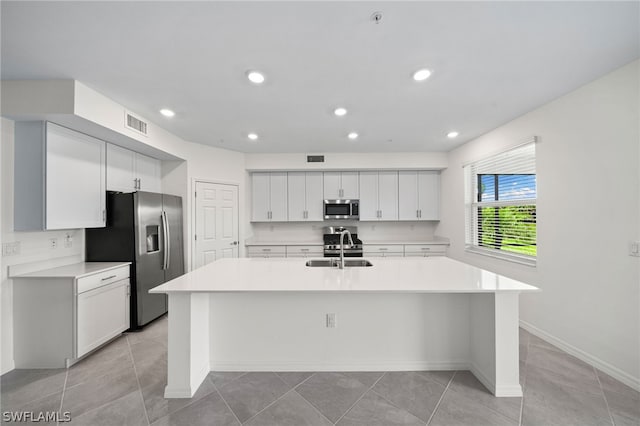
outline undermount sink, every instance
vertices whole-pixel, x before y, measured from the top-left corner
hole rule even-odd
[[[305,265],[308,267],[337,267],[339,263],[339,259],[335,258],[329,259],[323,259],[311,260],[307,261]],[[365,259],[344,259],[344,267],[368,267],[373,266],[371,262]]]

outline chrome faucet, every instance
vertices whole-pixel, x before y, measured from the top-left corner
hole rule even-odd
[[[348,240],[350,245],[354,245],[350,231],[346,229],[345,229],[340,232],[340,258],[339,269],[344,269],[344,237],[345,233],[348,237]]]

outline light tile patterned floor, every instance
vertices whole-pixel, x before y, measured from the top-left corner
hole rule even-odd
[[[640,394],[590,366],[523,330],[520,334],[521,376],[525,398],[495,398],[467,371],[420,372],[320,373],[211,373],[192,399],[163,399],[163,392],[166,380],[166,337],[167,321],[165,317],[148,326],[144,331],[125,335],[68,370],[13,370],[0,378],[2,411],[70,411],[72,419],[71,425],[178,425],[182,426],[215,425],[287,426],[330,425],[391,426],[395,425],[474,426],[525,425],[568,426],[612,425],[619,426],[640,425]],[[37,426],[55,423],[36,422]]]

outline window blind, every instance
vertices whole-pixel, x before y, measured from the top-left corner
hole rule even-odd
[[[535,138],[532,141],[512,149],[469,164],[464,167],[465,178],[466,242],[466,249],[526,263],[534,263],[537,255],[537,221],[536,202],[537,196]]]

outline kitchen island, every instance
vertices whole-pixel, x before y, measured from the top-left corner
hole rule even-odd
[[[157,287],[149,292],[169,294],[168,371],[165,398],[191,398],[210,371],[399,371],[469,369],[495,396],[520,396],[518,344],[518,298],[520,293],[539,291],[536,287],[444,257],[371,259],[374,266],[339,268],[306,266],[306,259],[221,259]]]

